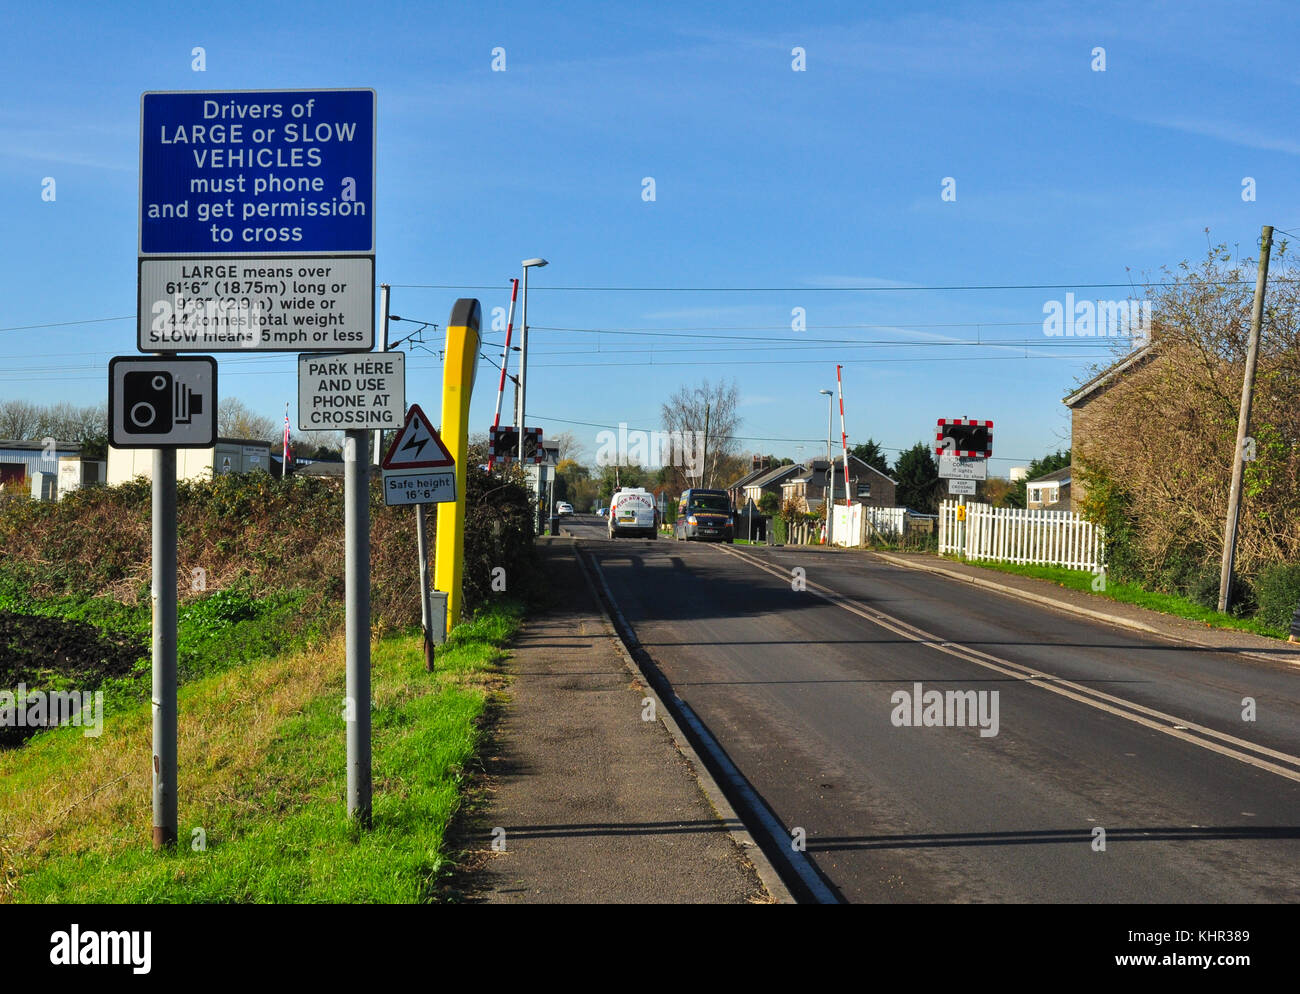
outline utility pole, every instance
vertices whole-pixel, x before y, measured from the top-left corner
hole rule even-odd
[[[834,395],[833,391],[823,389],[818,392],[828,397],[827,469],[827,489],[824,495],[824,501],[827,517],[826,529],[827,543],[828,548],[833,544],[834,491],[834,469],[831,446],[832,442],[833,410]]]
[[[1233,573],[1238,521],[1240,509],[1244,451],[1252,405],[1254,385],[1273,228],[1267,225],[1262,227],[1258,268],[1251,323],[1235,447],[1222,557],[1218,610],[1226,613]]]
[[[705,423],[703,445],[703,456],[701,468],[701,487],[707,487],[707,449],[710,414],[710,403],[706,401]]]

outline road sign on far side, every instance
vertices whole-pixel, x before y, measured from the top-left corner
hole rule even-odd
[[[937,419],[935,454],[959,457],[979,457],[988,458],[992,456],[992,434],[993,422],[989,420],[959,419]]]
[[[324,355],[303,353],[298,360],[298,426],[301,431],[395,429],[402,425],[405,406],[405,352],[384,352],[380,353]]]
[[[381,467],[386,470],[410,470],[448,468],[455,470],[455,461],[439,435],[418,405],[412,404],[408,410],[402,430],[393,441],[382,461]]]
[[[973,479],[965,479],[949,478],[948,483],[948,493],[951,495],[963,495],[974,496],[976,493],[976,481]]]
[[[940,478],[954,480],[965,480],[974,481],[987,479],[987,459],[980,457],[940,455],[938,461],[938,474]],[[950,494],[960,492],[950,490]]]
[[[166,358],[141,356],[113,357],[109,364],[109,411],[110,443],[117,448],[204,448],[216,445],[217,365],[213,357]]]

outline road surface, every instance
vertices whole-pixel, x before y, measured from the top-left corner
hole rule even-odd
[[[1292,902],[1300,900],[1300,673],[1281,665],[1163,641],[853,552],[697,544],[662,539],[607,539],[601,519],[579,515],[564,522],[596,564],[636,640],[744,777],[781,831],[791,867],[808,860],[829,887],[821,896],[857,902]],[[983,728],[973,712],[964,727],[931,726],[896,694],[914,692],[997,693],[997,726],[986,694]],[[785,842],[806,835],[804,855]],[[1252,700],[1255,720],[1242,720]]]

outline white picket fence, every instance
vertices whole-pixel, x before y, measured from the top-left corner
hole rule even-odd
[[[833,543],[838,546],[853,547],[864,545],[875,539],[896,539],[902,536],[906,527],[907,510],[902,507],[873,507],[855,503],[846,508],[842,503],[834,506]]]
[[[988,560],[1021,564],[1050,565],[1093,571],[1104,563],[1104,549],[1102,529],[1073,512],[1066,511],[996,508],[986,504],[966,504],[965,548],[959,546],[958,501],[942,501],[939,516],[939,554],[958,553],[972,560]]]

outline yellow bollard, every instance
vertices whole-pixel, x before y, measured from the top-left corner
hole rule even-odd
[[[470,402],[480,349],[481,306],[476,298],[459,298],[453,307],[446,334],[440,435],[456,462],[456,501],[438,503],[435,554],[435,589],[446,593],[446,625],[448,633],[459,620],[462,607],[469,419]]]

